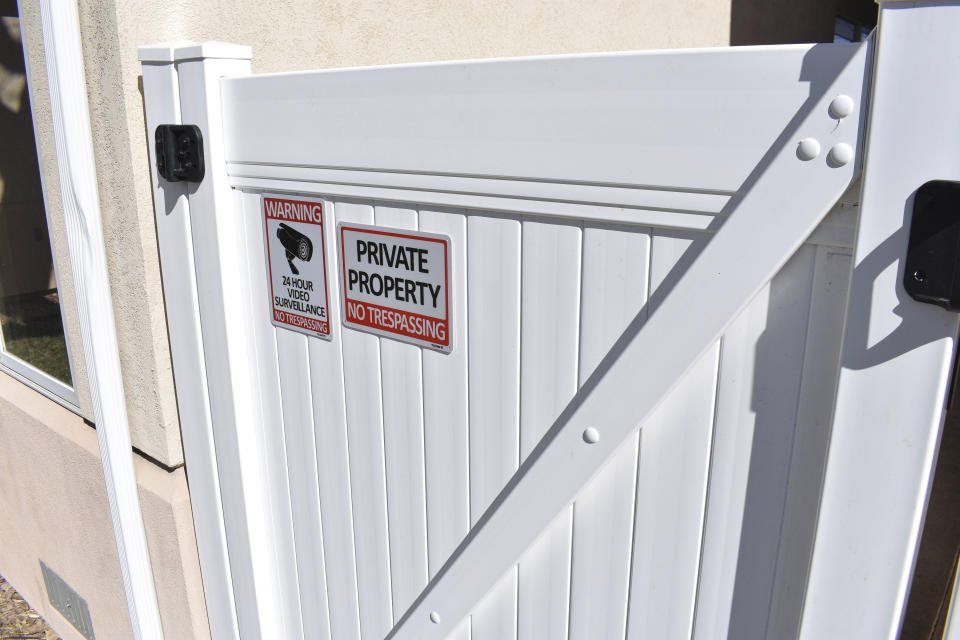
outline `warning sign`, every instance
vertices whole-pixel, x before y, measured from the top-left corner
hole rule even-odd
[[[323,207],[320,201],[299,198],[295,199],[265,194],[262,198],[262,208],[264,219],[266,253],[272,310],[272,321],[274,325],[314,336],[331,339],[328,312],[328,292],[326,274]]]
[[[347,326],[445,352],[452,350],[449,289],[450,239],[445,236],[414,231],[341,223],[338,227],[343,299],[343,324]]]

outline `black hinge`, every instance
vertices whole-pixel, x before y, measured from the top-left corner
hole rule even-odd
[[[960,183],[941,180],[926,182],[915,194],[907,253],[905,261],[903,284],[908,294],[917,301],[938,305],[952,311],[960,311]]]
[[[155,134],[156,158],[158,173],[166,180],[172,182],[180,181],[201,182],[204,176],[204,159],[202,137],[199,127],[195,125],[158,125]]]

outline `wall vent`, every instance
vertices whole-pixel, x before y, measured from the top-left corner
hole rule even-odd
[[[95,640],[95,636],[88,606],[85,600],[60,577],[40,561],[42,573],[49,601],[56,610],[60,613],[88,640]]]

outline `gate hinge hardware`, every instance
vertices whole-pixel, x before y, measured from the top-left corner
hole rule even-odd
[[[204,176],[204,159],[202,135],[198,125],[174,125],[158,125],[155,132],[156,161],[158,173],[166,180],[172,182],[182,181],[201,182]]]
[[[960,311],[960,182],[936,180],[925,183],[917,190],[914,199],[906,258],[904,263],[903,284],[907,293],[917,301],[937,305],[952,311]]]

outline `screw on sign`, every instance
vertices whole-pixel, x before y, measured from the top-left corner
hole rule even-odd
[[[262,198],[262,213],[264,221],[267,273],[270,286],[271,321],[276,326],[327,339],[331,339],[331,329],[328,315],[329,299],[326,272],[325,226],[323,202],[317,200],[264,194]]]

